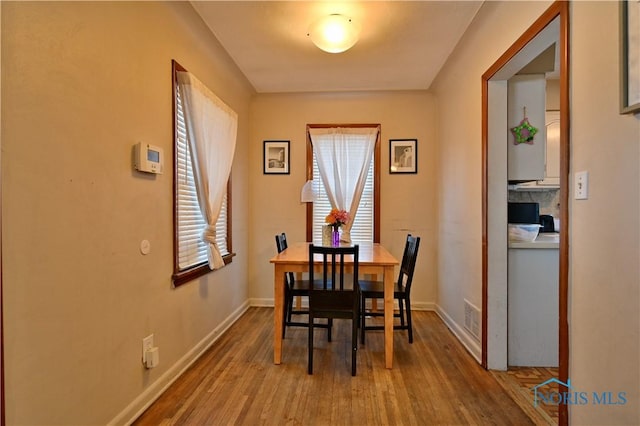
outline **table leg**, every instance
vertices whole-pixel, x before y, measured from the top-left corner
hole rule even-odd
[[[373,312],[377,312],[378,310],[378,299],[376,298],[372,299],[371,300],[371,304],[372,306],[371,311]],[[377,281],[378,279],[378,274],[371,274],[371,275],[370,279],[373,281]]]
[[[274,340],[274,364],[281,364],[282,352],[282,331],[283,323],[284,301],[284,268],[281,266],[276,264],[274,268]]]
[[[384,329],[385,351],[385,364],[386,368],[391,369],[393,365],[393,323],[394,319],[393,315],[394,303],[394,277],[393,279],[394,270],[394,266],[385,266],[384,271]]]

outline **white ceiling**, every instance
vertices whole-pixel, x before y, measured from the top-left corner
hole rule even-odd
[[[319,1],[192,1],[193,6],[254,87],[258,93],[381,90],[403,90],[428,89],[441,68],[481,6],[483,1],[351,1],[341,2]],[[307,36],[308,27],[316,18],[337,12],[350,17],[361,26],[360,38],[354,47],[344,53],[332,54],[319,50]]]

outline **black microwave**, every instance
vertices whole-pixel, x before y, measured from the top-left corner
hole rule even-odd
[[[508,202],[508,223],[521,224],[540,224],[539,211],[539,203],[529,202]]]

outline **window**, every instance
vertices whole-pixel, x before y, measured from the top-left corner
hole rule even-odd
[[[190,148],[186,138],[186,126],[183,105],[183,101],[177,81],[176,71],[187,71],[174,61],[173,66],[174,86],[174,132],[175,136],[174,195],[174,272],[173,279],[176,286],[201,276],[211,271],[208,262],[207,244],[202,240],[202,233],[206,226],[206,221],[201,212],[197,197],[196,184],[194,178]],[[231,208],[230,197],[231,185],[229,180],[223,200],[221,212],[215,226],[216,230],[216,242],[225,263],[229,263],[232,257],[231,246]]]
[[[309,125],[308,128],[353,127],[371,127],[378,128],[377,136],[372,163],[367,176],[365,185],[356,216],[351,229],[351,237],[354,242],[379,242],[380,238],[379,226],[380,220],[379,192],[380,184],[380,126],[376,124],[366,124],[361,125]],[[321,240],[321,228],[325,223],[325,218],[331,209],[331,205],[319,173],[317,162],[314,154],[310,134],[307,130],[307,161],[308,179],[313,181],[314,191],[317,195],[316,202],[307,204],[307,241]]]

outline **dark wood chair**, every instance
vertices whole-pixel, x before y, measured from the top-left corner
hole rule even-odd
[[[415,237],[410,234],[407,237],[398,279],[394,286],[394,299],[398,300],[399,309],[399,313],[394,313],[394,317],[400,317],[400,324],[394,324],[394,330],[408,330],[409,343],[413,343],[413,333],[411,313],[410,294],[413,277],[418,251],[420,241],[420,237]],[[367,326],[365,321],[367,316],[384,316],[384,312],[370,312],[366,311],[366,303],[367,299],[375,299],[384,298],[384,283],[380,281],[370,281],[360,280],[361,298],[361,343],[365,345],[365,332],[368,330],[384,330],[384,326],[380,325],[376,326]]]
[[[294,272],[287,272],[285,275],[285,291],[283,317],[282,335],[284,339],[287,326],[304,327],[308,327],[308,321],[294,321],[292,315],[307,315],[308,311],[304,309],[294,309],[293,303],[296,296],[308,297],[309,293],[310,284],[309,280],[296,280]],[[275,236],[277,252],[280,253],[288,247],[286,235],[284,232]],[[328,328],[328,324],[316,324],[317,327]]]
[[[356,376],[356,354],[358,346],[357,334],[358,330],[360,297],[358,279],[359,249],[358,245],[346,247],[326,247],[309,244],[309,280],[315,284],[309,292],[309,321],[308,344],[308,374],[313,374],[313,349],[315,318],[327,318],[329,322],[328,338],[331,342],[331,324],[333,319],[352,319],[352,349],[351,372],[352,376]],[[314,270],[314,259],[317,254],[321,259],[321,271],[318,275]]]

